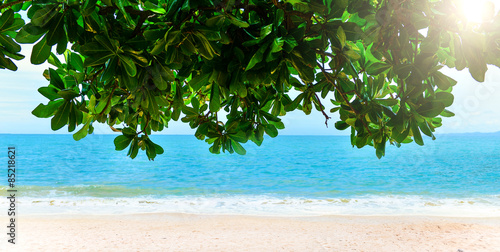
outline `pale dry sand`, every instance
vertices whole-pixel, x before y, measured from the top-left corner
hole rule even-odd
[[[137,214],[135,215],[79,215],[23,216],[19,217],[17,233],[17,244],[12,246],[2,241],[2,247],[8,249],[3,251],[420,251],[465,251],[500,251],[500,218],[464,218],[405,216],[362,217],[358,216],[288,217],[232,216],[191,215],[185,214]]]

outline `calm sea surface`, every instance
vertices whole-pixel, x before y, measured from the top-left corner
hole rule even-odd
[[[91,135],[76,143],[70,135],[5,135],[0,135],[0,147],[6,154],[9,146],[16,146],[16,181],[20,213],[107,213],[172,212],[234,214],[291,215],[356,214],[365,215],[418,214],[464,216],[500,216],[500,134],[440,135],[437,140],[424,139],[426,145],[422,147],[412,143],[399,148],[389,146],[385,158],[377,159],[373,147],[352,148],[347,136],[281,136],[266,139],[260,148],[249,141],[245,146],[248,155],[227,154],[215,155],[208,152],[209,145],[190,136],[153,136],[152,140],[164,147],[166,153],[158,156],[154,161],[148,161],[144,153],[140,152],[138,158],[132,160],[126,156],[126,151],[114,151],[113,135]],[[5,164],[4,175],[0,176],[1,202],[6,202],[7,174]],[[6,155],[1,155],[0,163],[7,164]]]

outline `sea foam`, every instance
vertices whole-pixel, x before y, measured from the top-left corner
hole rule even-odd
[[[58,197],[50,198],[26,197],[19,199],[19,216],[26,215],[51,214],[124,214],[147,213],[178,213],[201,214],[246,215],[277,216],[309,216],[332,215],[420,215],[458,217],[500,217],[500,195],[477,198],[436,198],[417,196],[364,196],[353,198],[316,198],[278,197],[270,195],[213,195],[211,196],[178,196],[156,197],[125,197],[107,198],[85,197]],[[5,199],[1,199],[3,206]]]

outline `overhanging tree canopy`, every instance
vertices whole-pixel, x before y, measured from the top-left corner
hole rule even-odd
[[[129,147],[128,154],[133,159],[141,148],[151,160],[163,152],[163,148],[151,141],[150,134],[166,129],[170,121],[179,119],[196,129],[195,137],[209,143],[211,152],[227,151],[246,154],[241,144],[250,140],[258,145],[262,144],[264,133],[274,138],[284,126],[279,118],[290,111],[301,110],[308,115],[314,109],[320,111],[328,121],[330,113],[340,113],[340,120],[334,124],[338,130],[351,129],[351,144],[360,148],[366,145],[374,146],[379,159],[384,155],[386,143],[398,145],[413,141],[423,146],[422,133],[434,139],[433,130],[441,125],[441,117],[454,116],[447,108],[453,103],[452,88],[457,82],[439,71],[444,66],[461,70],[467,67],[476,81],[483,82],[488,63],[500,67],[500,16],[494,14],[490,5],[480,24],[469,23],[458,1],[414,0],[274,0],[270,1],[260,0],[145,0],[42,0],[38,1],[14,0],[0,1],[0,67],[15,71],[17,67],[13,61],[23,59],[20,44],[35,44],[30,59],[32,64],[50,63],[54,66],[43,73],[49,84],[38,91],[50,101],[37,107],[32,112],[36,117],[51,118],[52,130],[58,130],[67,125],[70,133],[80,127],[73,136],[78,141],[93,131],[93,123],[106,123],[114,130],[123,133],[114,140],[116,151]],[[336,106],[329,111],[325,111],[324,100],[328,99]],[[20,17],[21,10],[26,10],[28,24]],[[66,62],[61,62],[54,53],[63,54]],[[290,90],[298,90],[298,96],[290,97]]]

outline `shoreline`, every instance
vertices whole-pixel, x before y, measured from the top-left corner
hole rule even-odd
[[[365,216],[339,215],[296,217],[290,217],[238,215],[205,215],[173,213],[149,213],[143,214],[97,215],[73,214],[51,215],[31,215],[18,217],[18,244],[12,245],[21,251],[53,250],[104,251],[354,251],[459,251],[494,251],[500,249],[500,217],[485,218],[465,217],[409,216]]]

